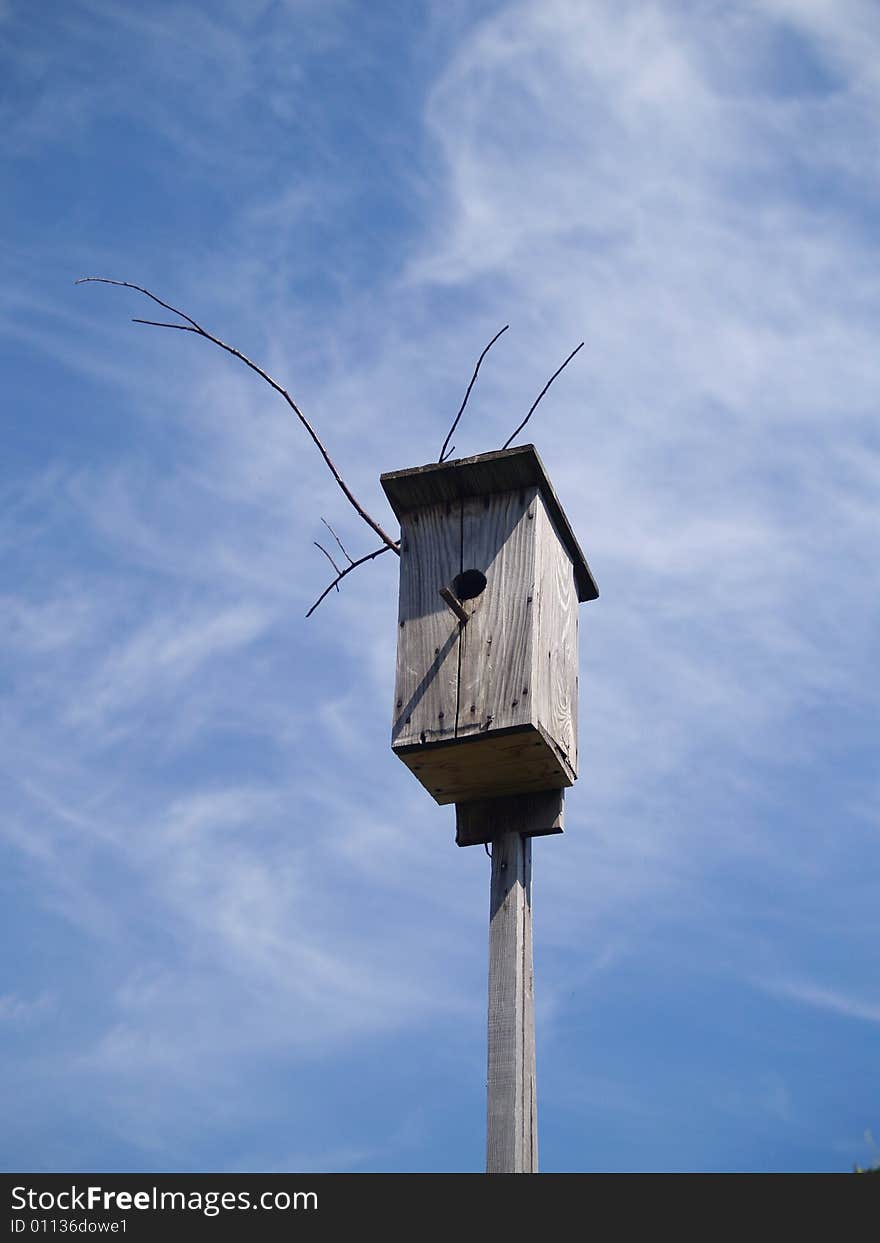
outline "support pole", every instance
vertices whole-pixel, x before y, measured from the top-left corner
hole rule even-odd
[[[493,839],[490,899],[487,1111],[487,1173],[537,1173],[537,1140],[531,885],[531,838],[513,830]]]

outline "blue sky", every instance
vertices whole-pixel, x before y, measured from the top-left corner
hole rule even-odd
[[[543,1170],[846,1170],[873,1157],[866,1131],[880,1131],[877,710],[880,253],[880,8],[870,0],[407,2],[1,0],[3,422],[0,759],[2,784],[1,1166],[29,1170],[477,1171],[483,1167],[488,860],[481,849],[457,850],[451,809],[436,807],[389,750],[396,628],[397,560],[383,556],[351,576],[308,622],[303,615],[329,579],[318,551],[326,516],[356,556],[375,546],[284,404],[251,373],[201,340],[130,324],[151,308],[133,292],[72,282],[91,273],[144,284],[259,361],[295,394],[366,507],[394,530],[378,474],[434,460],[481,348],[505,322],[512,326],[489,355],[455,442],[461,455],[500,447],[562,357],[586,341],[529,426],[603,592],[581,611],[580,779],[567,798],[567,833],[534,845],[540,1157]]]

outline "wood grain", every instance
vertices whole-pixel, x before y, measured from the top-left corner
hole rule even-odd
[[[531,888],[531,838],[510,831],[493,840],[490,903],[487,1100],[487,1173],[537,1173],[537,1136]]]
[[[535,793],[479,799],[456,803],[456,844],[461,847],[491,842],[503,832],[517,832],[529,836],[544,836],[563,832],[564,790],[560,789]]]
[[[505,732],[476,734],[468,737],[395,749],[396,753],[440,805],[487,797],[535,792],[571,786],[575,778],[573,771],[545,731],[531,724]]]
[[[535,505],[536,569],[534,647],[532,656],[534,695],[532,720],[543,728],[561,750],[573,772],[577,773],[578,631],[578,604],[571,558],[556,530],[552,517],[540,497]]]
[[[515,491],[534,485],[538,486],[574,564],[579,600],[585,601],[597,598],[598,588],[538,453],[532,444],[505,450],[381,474],[380,482],[400,523],[408,513],[444,501],[450,502],[502,492]]]
[[[391,745],[409,745],[454,737],[458,692],[458,648],[460,625],[439,595],[439,588],[448,583],[460,570],[460,506],[444,502],[426,507],[404,518],[401,529],[401,559],[396,682]]]
[[[542,484],[533,482],[518,489],[443,500],[403,513],[398,644],[392,746],[437,801],[444,803],[562,788],[575,780],[577,760],[577,567]],[[456,576],[472,569],[486,577],[484,590],[461,602],[449,593]],[[436,481],[434,468],[399,473],[398,485],[416,488],[415,495],[423,499],[426,478]],[[487,463],[482,456],[472,469],[510,472],[511,461]],[[531,731],[531,737],[513,736],[519,730]]]
[[[529,723],[533,717],[530,696],[535,548],[535,503],[537,487],[461,501],[463,569],[477,568],[487,576],[486,589],[470,603],[471,618],[462,631],[459,673],[459,705],[457,737]]]

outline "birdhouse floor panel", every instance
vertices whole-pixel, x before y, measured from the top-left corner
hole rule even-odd
[[[534,793],[571,786],[575,778],[574,771],[546,732],[539,726],[525,725],[483,734],[422,745],[394,747],[395,752],[440,805],[498,796]]]

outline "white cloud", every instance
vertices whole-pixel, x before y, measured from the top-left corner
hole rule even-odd
[[[120,100],[120,80],[54,90],[48,76],[18,137],[28,152],[110,115],[134,116],[173,153],[163,175],[215,177],[227,153],[238,178],[222,236],[194,248],[185,229],[151,260],[157,290],[251,353],[301,400],[357,493],[382,522],[388,513],[376,476],[436,455],[480,347],[509,318],[512,328],[488,358],[457,439],[461,453],[498,447],[572,344],[588,342],[529,425],[603,590],[582,614],[582,780],[569,797],[567,837],[536,848],[538,933],[553,950],[587,943],[578,970],[598,980],[641,955],[673,916],[693,919],[696,958],[723,942],[730,971],[751,980],[763,947],[741,887],[706,891],[732,864],[766,876],[821,874],[853,840],[848,818],[836,845],[801,831],[797,796],[783,794],[768,834],[765,792],[783,769],[808,779],[828,748],[802,722],[872,699],[878,472],[872,432],[880,303],[875,241],[862,207],[875,193],[876,16],[869,4],[692,5],[547,2],[502,5],[459,31],[430,85],[412,183],[385,169],[411,219],[394,240],[398,269],[361,278],[341,247],[310,256],[299,231],[339,212],[337,234],[375,238],[339,165],[342,140],[301,103],[296,23],[277,10],[177,9],[174,21],[91,2],[84,46],[104,47],[108,31],[142,43],[144,64],[162,68],[156,91]],[[127,327],[135,295],[86,286],[72,311],[26,281],[30,254],[4,296],[9,333],[65,372],[70,392],[122,415],[118,441],[82,417],[74,449],[60,436],[30,484],[8,490],[0,543],[12,566],[0,603],[17,696],[0,717],[9,806],[3,834],[34,880],[34,898],[107,954],[105,1006],[77,1040],[74,1061],[119,1125],[142,1116],[142,1141],[169,1152],[175,1127],[224,1083],[234,1113],[237,1080],[255,1053],[295,1067],[350,1042],[452,1021],[482,1007],[486,858],[452,848],[452,812],[435,809],[388,749],[397,570],[388,556],[355,573],[307,624],[301,616],[328,580],[314,548],[325,514],[355,554],[373,547],[293,417],[259,380],[185,335]],[[769,990],[809,1005],[876,1021],[873,1002],[786,981]],[[73,237],[72,254],[115,258],[108,275],[153,281],[118,265],[113,243]],[[565,1020],[566,989],[548,975],[543,1015],[548,1026]],[[334,5],[309,38],[326,51],[344,32]],[[767,1112],[788,1116],[788,1087],[767,1081]],[[599,1073],[578,1087],[583,1103],[617,1091]],[[800,78],[784,68],[792,30],[801,42]],[[259,105],[260,122],[251,147],[245,105]],[[339,1164],[360,1162],[358,1146],[333,1150]],[[869,805],[857,775],[848,805]],[[834,927],[842,944],[864,924]]]
[[[85,680],[81,694],[68,710],[68,718],[72,726],[106,727],[116,714],[135,709],[145,700],[169,693],[180,694],[184,685],[201,667],[251,643],[264,632],[267,622],[266,612],[253,606],[238,606],[208,612],[196,607],[195,618],[186,614],[161,617],[133,628],[124,640],[96,662],[96,668]]]
[[[14,993],[10,993],[0,996],[0,1025],[6,1025],[18,1029],[27,1029],[46,1022],[54,1008],[54,999],[48,994],[43,994],[33,999],[28,999]]]
[[[758,986],[777,998],[793,1001],[804,1006],[825,1011],[849,1018],[880,1024],[880,1001],[874,1001],[851,995],[802,980],[769,978],[758,982]]]

